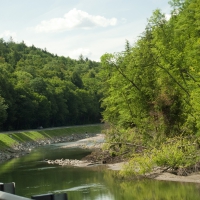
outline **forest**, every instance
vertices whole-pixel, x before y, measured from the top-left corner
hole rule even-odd
[[[52,127],[68,125],[95,123],[99,123],[101,118],[99,101],[101,97],[98,87],[99,87],[99,81],[96,75],[100,69],[100,63],[84,58],[81,54],[78,60],[74,60],[68,57],[60,57],[47,52],[47,50],[38,48],[32,45],[31,47],[26,46],[24,42],[18,43],[15,42],[11,39],[7,42],[0,38],[0,130],[10,130],[33,129],[40,127]]]
[[[104,109],[103,114],[104,120],[110,122],[112,128],[107,132],[108,147],[113,155],[127,155],[131,158],[129,163],[125,169],[125,174],[144,174],[150,171],[156,166],[161,166],[181,174],[185,175],[191,171],[199,169],[200,154],[199,149],[200,144],[199,140],[200,130],[200,27],[200,0],[174,0],[169,2],[171,6],[171,16],[168,21],[165,16],[159,9],[155,10],[149,19],[145,30],[136,43],[132,45],[127,41],[123,52],[111,54],[104,54],[101,58],[102,69],[100,75],[103,81],[102,92],[103,94],[102,105]]]
[[[102,55],[100,63],[84,58],[81,54],[78,60],[74,60],[68,57],[60,57],[33,46],[27,47],[24,42],[16,43],[11,40],[7,42],[0,40],[0,122],[1,130],[11,130],[35,128],[39,126],[48,127],[101,122],[101,117],[104,122],[108,123],[110,128],[106,133],[107,147],[112,155],[127,155],[130,159],[122,175],[141,174],[149,172],[156,166],[161,166],[183,175],[200,168],[200,138],[200,47],[200,0],[173,0],[169,2],[171,6],[171,16],[169,20],[158,8],[148,20],[146,28],[137,41],[133,45],[126,41],[124,51],[116,53],[106,53]]]

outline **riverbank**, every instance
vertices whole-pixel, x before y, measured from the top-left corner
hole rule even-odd
[[[200,183],[200,172],[191,174],[186,176],[181,176],[175,175],[171,173],[165,173],[167,172],[159,174],[153,179],[159,180],[166,181],[184,182],[193,183]]]
[[[10,148],[7,148],[3,150],[0,150],[0,163],[4,162],[4,161],[23,156],[29,153],[35,148],[46,145],[58,143],[67,142],[74,142],[79,140],[82,139],[96,135],[96,133],[86,133],[88,134],[82,133],[84,134],[73,134],[69,136],[63,136],[46,139],[44,139],[37,141],[28,142],[24,143],[20,143],[15,145]]]
[[[70,160],[62,161],[62,164],[59,160],[55,161],[58,163],[49,163],[52,164],[56,164],[65,165],[73,165],[79,167],[85,167],[94,165],[98,164],[102,164],[107,165],[108,169],[115,170],[121,170],[123,166],[126,162],[126,158],[120,157],[113,157],[106,151],[102,151],[101,148],[103,144],[104,140],[104,135],[102,134],[87,132],[82,133],[74,134],[48,138],[37,140],[39,141],[32,141],[19,143],[11,147],[13,148],[0,149],[0,163],[10,159],[22,156],[27,154],[31,152],[35,148],[46,145],[64,142],[70,142],[62,148],[69,148],[76,147],[85,148],[89,148],[95,150],[91,154],[87,156],[80,161],[75,161],[71,162]],[[195,173],[185,176],[180,176],[165,172],[158,171],[153,173],[149,176],[146,177],[148,178],[163,181],[189,182],[192,183],[200,183],[200,172]]]
[[[106,151],[102,151],[101,147],[102,147],[104,139],[104,135],[102,134],[97,134],[96,136],[77,141],[76,143],[70,144],[63,147],[64,148],[81,146],[79,147],[84,148],[93,148],[94,150],[91,154],[83,158],[81,162],[77,162],[74,166],[81,167],[85,167],[97,164],[102,164],[106,165],[109,169],[118,171],[122,169],[124,164],[127,162],[127,159],[123,157],[113,157]],[[146,176],[146,178],[148,178],[163,181],[187,182],[190,183],[200,183],[200,172],[193,173],[186,176],[182,176],[176,175],[172,173],[167,172],[163,172],[163,168],[161,168]],[[66,161],[66,165],[68,165],[68,161]]]
[[[95,136],[96,134],[101,132],[102,128],[102,125],[88,125],[84,126],[80,126],[64,127],[48,129],[37,130],[25,131],[4,133],[0,133],[0,163],[1,163],[7,160],[18,157],[28,154],[31,150],[40,146],[57,143],[66,142],[74,142],[83,139]]]

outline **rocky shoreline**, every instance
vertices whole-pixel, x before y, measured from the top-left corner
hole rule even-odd
[[[23,143],[18,143],[18,144],[6,149],[0,150],[0,163],[4,162],[13,158],[15,158],[23,156],[31,152],[32,149],[42,146],[50,144],[60,143],[65,142],[74,142],[83,139],[93,137],[98,134],[94,133],[85,133],[83,134],[74,134],[66,136],[55,137],[51,138],[47,138],[36,141],[32,141]]]
[[[79,147],[81,148],[92,149],[92,153],[86,156],[81,160],[71,159],[64,159],[48,160],[43,160],[49,164],[65,166],[85,167],[89,167],[99,165],[105,165],[109,168],[113,170],[120,170],[122,166],[123,163],[127,160],[122,157],[124,156],[117,156],[113,157],[107,150],[102,150],[102,146],[104,143],[104,134],[96,134],[95,136],[79,140],[76,142],[69,143],[62,147],[63,148]]]
[[[69,143],[62,147],[63,148],[72,148],[76,147],[88,149],[92,149],[92,153],[83,158],[81,159],[83,160],[69,159],[65,159],[47,160],[43,160],[49,164],[54,164],[64,166],[68,166],[85,167],[104,164],[110,163],[109,162],[108,156],[109,158],[110,156],[108,151],[104,151],[102,150],[102,146],[104,142],[104,134],[96,134],[95,136],[82,139],[79,140],[75,142]]]
[[[63,160],[62,159],[52,160],[44,160],[50,164],[56,164],[64,166],[65,165],[72,165],[78,167],[88,167],[93,165],[104,164],[111,170],[121,170],[123,166],[126,162],[126,159],[116,157],[114,158],[109,156],[106,152],[101,150],[102,141],[105,139],[103,134],[86,133],[84,134],[73,134],[69,136],[64,136],[44,139],[37,141],[28,142],[24,143],[20,143],[12,147],[4,150],[0,150],[0,163],[4,162],[7,160],[25,155],[31,152],[32,149],[45,145],[66,142],[73,142],[63,148],[65,148],[78,146],[82,148],[91,148],[95,150],[92,153],[81,160],[71,160],[67,159]],[[196,183],[200,183],[200,172],[193,173],[187,176],[180,176],[165,172],[156,172],[158,173],[153,173],[147,178],[165,181],[185,182]],[[89,143],[85,142],[89,140]],[[91,141],[94,143],[91,145]],[[104,159],[106,162],[104,163]]]

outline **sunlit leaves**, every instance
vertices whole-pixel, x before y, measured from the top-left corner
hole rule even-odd
[[[123,126],[129,122],[134,123],[139,130],[148,134],[152,134],[153,138],[177,135],[182,134],[196,133],[195,124],[199,124],[199,119],[196,113],[198,113],[199,101],[198,97],[200,84],[199,67],[200,56],[199,52],[200,48],[199,41],[199,2],[195,0],[185,1],[175,0],[171,2],[173,8],[172,17],[167,21],[164,14],[159,10],[154,11],[152,17],[148,20],[148,24],[145,31],[133,47],[130,47],[127,42],[125,51],[121,53],[103,55],[101,60],[103,67],[102,75],[104,99],[102,104],[105,109],[103,115],[105,120],[115,124]]]

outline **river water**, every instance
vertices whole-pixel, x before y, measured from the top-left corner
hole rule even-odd
[[[16,186],[16,194],[21,196],[30,197],[33,195],[51,193],[60,193],[67,192],[69,200],[200,200],[200,184],[188,183],[182,183],[148,180],[135,180],[130,182],[119,180],[114,175],[116,172],[106,169],[105,166],[100,166],[84,168],[73,167],[65,166],[49,165],[42,160],[47,159],[57,159],[62,158],[67,159],[80,159],[91,152],[91,151],[78,148],[61,148],[67,144],[61,143],[38,148],[34,150],[29,154],[20,158],[13,159],[0,165],[0,182],[15,182]]]

